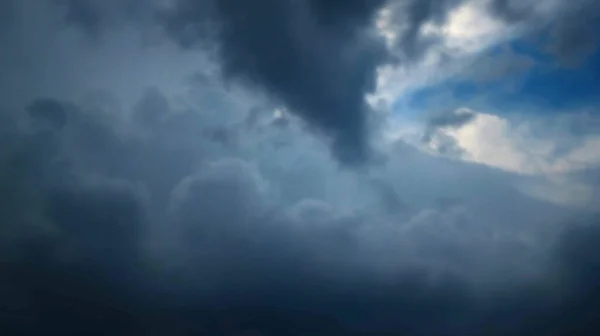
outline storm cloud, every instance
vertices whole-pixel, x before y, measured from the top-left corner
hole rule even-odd
[[[512,233],[541,229],[537,225],[499,230],[491,221],[478,228],[458,204],[469,207],[469,190],[444,207],[421,210],[413,200],[397,213],[371,208],[361,214],[341,213],[332,202],[294,198],[294,190],[282,190],[287,197],[275,196],[275,185],[290,178],[269,172],[268,166],[254,164],[230,153],[214,158],[210,151],[223,145],[208,138],[191,138],[206,122],[200,111],[183,113],[159,103],[147,109],[149,117],[157,115],[153,107],[161,107],[162,118],[154,119],[152,133],[136,133],[137,125],[148,127],[148,119],[138,117],[148,101],[162,102],[161,93],[151,88],[134,107],[131,121],[109,118],[110,113],[89,110],[75,104],[48,99],[32,102],[34,113],[16,115],[22,124],[34,126],[39,119],[61,120],[61,127],[12,129],[15,145],[3,150],[3,248],[3,329],[8,334],[45,332],[111,334],[142,333],[168,334],[179,333],[242,335],[254,332],[263,335],[298,334],[415,334],[451,335],[460,334],[530,334],[530,330],[552,331],[594,327],[593,320],[587,317],[597,309],[594,272],[589,273],[597,259],[589,248],[598,240],[593,218],[572,224],[563,237],[555,229],[556,244],[552,239],[539,241],[536,248],[509,237]],[[474,167],[439,168],[475,178],[493,173]],[[400,159],[422,166],[428,159],[424,154],[404,149]],[[553,253],[547,271],[530,271],[546,263],[534,255]],[[188,128],[170,127],[172,118],[185,118]],[[362,197],[379,197],[380,187],[364,189]],[[542,275],[538,280],[524,280],[527,273]],[[431,166],[444,167],[443,159],[432,159]],[[473,279],[497,279],[475,285]],[[399,192],[386,188],[383,198]],[[517,259],[506,254],[508,250],[521,254]],[[407,176],[417,172],[405,166]],[[499,240],[489,235],[508,235]],[[285,131],[273,125],[272,132]],[[512,210],[513,219],[522,216]]]
[[[175,50],[131,47],[129,62],[121,63],[113,35],[101,33],[116,15],[95,19],[73,9],[75,2],[62,2],[54,20],[68,25],[48,34],[72,36],[74,25],[95,37],[94,53],[87,53],[88,43],[77,39],[63,39],[66,61],[29,67],[36,54],[20,65],[30,73],[15,79],[33,85],[24,104],[0,103],[0,334],[189,335],[583,335],[598,333],[599,292],[598,213],[551,203],[526,194],[519,188],[539,180],[482,165],[431,155],[401,139],[371,142],[368,108],[363,100],[383,51],[367,30],[382,2],[300,2],[272,0],[252,4],[239,1],[204,2],[178,1],[167,17],[166,28],[181,46]],[[80,97],[68,77],[77,68],[90,86],[106,81],[131,103],[121,103],[110,93]],[[454,112],[434,116],[427,125],[432,133],[441,128],[458,128],[473,121],[473,114]],[[454,2],[429,2],[417,24],[442,19]],[[216,69],[195,60],[204,36],[216,50]],[[35,83],[48,73],[65,75],[55,84],[71,94],[57,95]],[[360,162],[371,149],[386,157],[365,169],[347,169],[338,164]],[[200,68],[171,65],[189,55]],[[130,68],[156,54],[167,55],[134,70]],[[331,144],[315,134],[315,129],[335,139],[333,158]],[[215,23],[219,30],[198,32],[199,24]],[[119,90],[127,79],[144,89]],[[164,73],[183,74],[178,87]],[[135,77],[151,70],[162,73],[157,77]],[[7,92],[17,92],[8,79],[2,79]],[[581,183],[596,183],[593,170]],[[13,54],[40,49],[30,47],[12,50]],[[77,6],[103,6],[101,2],[83,2]],[[102,63],[85,63],[97,53]],[[245,19],[244,11],[257,15]]]
[[[376,66],[385,59],[385,47],[368,29],[377,11],[385,1],[275,1],[267,0],[254,3],[239,1],[177,1],[175,8],[166,14],[165,25],[169,33],[184,47],[215,47],[225,77],[243,81],[267,91],[272,97],[321,131],[333,137],[336,156],[347,162],[363,160],[368,153],[368,107],[363,96],[373,89]]]

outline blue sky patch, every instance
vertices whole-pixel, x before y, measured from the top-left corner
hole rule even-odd
[[[533,60],[533,65],[523,71],[502,76],[489,81],[479,81],[471,75],[452,77],[434,85],[418,89],[406,95],[397,101],[394,107],[395,112],[405,115],[418,112],[422,114],[428,111],[465,106],[475,108],[482,108],[488,111],[505,111],[521,109],[520,113],[529,111],[535,113],[542,111],[546,113],[573,110],[600,104],[600,50],[598,50],[577,67],[560,65],[555,57],[543,49],[540,44],[536,44],[523,40],[517,40],[508,44],[513,53],[526,56]],[[488,51],[484,57],[500,57],[502,52],[499,46]],[[491,60],[488,65],[493,67],[495,61]]]

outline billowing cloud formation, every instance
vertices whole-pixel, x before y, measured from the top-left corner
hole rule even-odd
[[[3,131],[3,136],[14,139],[2,150],[3,216],[3,301],[2,326],[6,334],[39,332],[116,334],[153,332],[159,334],[187,333],[237,335],[324,334],[331,335],[362,334],[529,334],[529,330],[551,331],[593,326],[587,316],[596,310],[594,275],[585,272],[595,261],[594,251],[580,251],[583,236],[592,247],[596,238],[595,227],[581,227],[554,245],[562,226],[551,220],[561,211],[527,198],[505,185],[512,179],[485,168],[434,158],[398,143],[391,151],[401,154],[369,178],[339,173],[327,150],[291,122],[285,129],[266,122],[266,128],[233,123],[223,125],[243,140],[243,146],[228,147],[199,131],[212,123],[201,110],[181,111],[170,107],[169,100],[154,88],[149,90],[134,107],[129,121],[113,114],[50,99],[40,99],[29,105],[38,112],[6,116],[24,126]],[[61,127],[37,127],[39,121],[54,118],[62,107]],[[280,149],[266,147],[281,135],[294,140]],[[407,181],[437,179],[437,183],[407,185]],[[484,196],[475,178],[484,181],[489,196]],[[283,162],[305,162],[297,171]],[[567,312],[573,315],[560,319],[554,317]],[[399,184],[390,183],[394,175]]]
[[[367,107],[363,95],[373,89],[375,69],[385,56],[385,49],[367,30],[377,9],[381,7],[384,1],[302,1],[298,2],[265,0],[255,3],[240,1],[176,1],[176,7],[167,15],[166,26],[170,34],[185,47],[202,46],[206,43],[215,43],[224,75],[230,78],[240,79],[265,90],[281,103],[321,131],[328,133],[334,140],[336,153],[340,159],[350,162],[364,159],[368,152],[367,119]]]
[[[92,47],[72,30],[87,21],[72,12],[66,28],[61,25],[70,11],[66,1],[54,12],[35,10],[29,13],[45,20],[20,21],[21,37],[39,36],[23,44],[17,37],[2,41],[13,47],[1,69],[30,69],[21,76],[0,81],[8,106],[0,111],[0,334],[211,335],[585,335],[598,330],[598,254],[594,249],[600,240],[597,208],[579,209],[566,202],[546,202],[546,181],[537,175],[514,174],[514,169],[497,169],[493,163],[504,162],[500,154],[518,152],[532,143],[525,141],[514,147],[515,129],[503,118],[466,109],[436,115],[427,125],[433,142],[444,131],[463,155],[480,158],[471,162],[428,154],[405,141],[377,135],[371,146],[384,158],[363,169],[340,169],[326,142],[311,131],[329,118],[313,120],[290,104],[290,97],[266,85],[267,77],[247,78],[275,97],[256,96],[256,86],[241,86],[224,79],[197,51],[161,46],[136,45],[134,37],[111,33],[138,29],[134,23],[107,29],[119,4],[92,0],[86,4],[105,12]],[[314,37],[318,44],[332,39],[342,49],[362,43],[361,34],[374,10],[366,1],[344,8],[341,1],[322,8],[323,2],[313,2],[315,24],[326,37]],[[432,1],[417,21],[448,38],[446,44],[456,46],[476,10],[446,1],[448,8],[464,8],[452,15]],[[598,190],[597,171],[588,165],[586,171],[571,178]],[[330,71],[350,71],[325,83],[332,85],[353,73],[346,63],[326,59]],[[122,102],[107,93],[80,97],[80,91],[96,85],[114,90]],[[568,126],[595,135],[592,119],[583,119]],[[223,23],[230,22],[232,6],[209,13]],[[21,14],[45,4],[13,2]],[[584,148],[575,158],[596,158],[593,144]],[[563,154],[587,141],[573,136]],[[231,77],[263,74],[236,68]],[[342,85],[341,93],[364,94],[355,87]],[[21,105],[10,99],[13,93],[29,98]],[[242,44],[247,55],[269,57]],[[454,22],[452,30],[441,21],[447,16]],[[65,48],[57,55],[49,46],[55,44]],[[376,116],[385,128],[390,116]],[[337,127],[321,129],[337,137]],[[300,98],[323,97],[312,91]],[[571,200],[576,197],[562,192],[558,196]],[[272,1],[272,6],[294,6]],[[306,51],[319,56],[319,48]],[[307,14],[299,11],[286,19]],[[46,57],[33,51],[48,50]],[[213,4],[226,7],[234,1]],[[469,41],[481,38],[467,34]]]

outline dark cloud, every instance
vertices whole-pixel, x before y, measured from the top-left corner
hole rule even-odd
[[[167,117],[170,111],[169,101],[164,96],[155,86],[146,90],[141,100],[137,103],[133,109],[133,118],[136,123],[143,127],[151,128],[162,121],[161,119]]]
[[[80,29],[93,39],[99,39],[106,30],[111,28],[120,20],[135,21],[139,22],[153,10],[153,1],[125,0],[53,0],[57,5],[64,10],[63,21],[68,26],[73,26]]]
[[[27,107],[27,110],[30,114],[33,120],[38,121],[41,123],[47,123],[49,127],[60,129],[66,124],[67,120],[67,113],[64,106],[58,101],[51,99],[36,99],[31,105]]]
[[[510,23],[518,22],[529,19],[534,15],[534,2],[530,1],[499,0],[494,0],[489,3],[491,11],[499,16],[506,21]]]
[[[114,335],[136,334],[263,335],[532,335],[586,335],[598,330],[598,254],[593,250],[600,237],[595,216],[569,225],[557,243],[550,264],[555,272],[539,280],[476,290],[457,266],[436,270],[421,265],[379,268],[384,260],[412,259],[399,245],[408,245],[410,241],[383,240],[365,245],[374,230],[391,237],[392,232],[360,216],[337,214],[331,205],[320,201],[303,201],[288,209],[268,198],[268,184],[255,164],[239,158],[206,159],[206,152],[213,144],[200,133],[205,123],[201,112],[159,109],[162,117],[154,120],[152,131],[137,139],[135,131],[124,137],[119,131],[121,120],[91,113],[81,106],[53,100],[38,100],[30,105],[56,112],[61,105],[67,116],[59,129],[2,129],[2,133],[13,140],[1,149],[2,278],[0,282],[0,330],[5,335],[44,333]],[[485,250],[470,246],[428,243],[413,235],[413,244],[427,247],[429,257],[439,252],[468,264]],[[378,185],[383,191],[385,212],[395,215],[402,200],[385,184]],[[135,113],[154,115],[153,108],[165,105],[144,103],[163,95],[151,89],[134,108]],[[436,118],[434,125],[459,125],[466,121],[461,118]],[[47,114],[29,113],[15,116],[31,121]],[[474,233],[465,223],[459,224],[462,238]],[[103,158],[90,165],[91,156]],[[501,263],[500,257],[486,262]]]
[[[70,25],[75,25],[80,27],[92,36],[97,36],[102,28],[101,26],[106,22],[102,22],[105,20],[104,13],[100,12],[99,2],[89,1],[85,0],[83,1],[63,1],[67,8],[65,18],[65,22]]]
[[[430,48],[440,42],[438,37],[429,37],[423,36],[422,31],[423,26],[428,23],[443,23],[446,19],[448,14],[452,9],[461,4],[463,0],[412,0],[397,2],[392,2],[392,9],[391,22],[392,28],[398,33],[398,37],[395,42],[395,48],[404,61],[411,62],[421,59]]]
[[[174,9],[166,15],[165,26],[170,35],[185,47],[206,47],[206,43],[215,44],[225,77],[239,80],[265,90],[276,100],[287,106],[290,110],[333,138],[336,155],[346,162],[362,160],[368,150],[368,141],[366,119],[367,108],[363,95],[373,89],[375,68],[385,57],[384,46],[366,31],[367,24],[371,22],[376,11],[385,1],[302,1],[298,2],[265,0],[258,3],[250,3],[242,1],[178,1]]]
[[[33,207],[37,204],[28,203],[29,211],[37,211],[42,224],[52,225],[54,233],[24,237],[12,252],[18,252],[14,258],[3,263],[3,274],[7,277],[2,280],[2,286],[8,287],[16,296],[12,302],[4,302],[1,315],[3,333],[8,335],[47,332],[108,334],[130,323],[120,311],[129,304],[131,289],[128,282],[136,268],[136,255],[139,249],[136,244],[141,222],[134,194],[102,185],[98,188],[77,188],[73,190],[36,190],[44,193],[38,210]]]
[[[441,154],[453,157],[457,157],[463,153],[463,149],[457,144],[456,139],[439,132],[442,128],[450,128],[457,129],[471,122],[476,116],[475,112],[465,109],[459,109],[455,110],[448,110],[444,112],[436,114],[429,119],[422,137],[422,141],[428,144],[432,144],[435,146],[435,150]]]
[[[562,13],[557,21],[550,29],[548,46],[550,52],[558,56],[559,60],[567,65],[576,66],[580,64],[596,51],[600,42],[597,32],[600,27],[600,5],[595,1],[585,1],[581,4],[575,4]]]
[[[235,98],[210,89],[211,79],[195,77],[202,107],[171,101],[158,88],[148,89],[130,110],[121,111],[101,96],[83,104],[50,98],[37,98],[18,111],[0,111],[0,335],[46,334],[147,335],[573,335],[598,334],[598,321],[598,218],[593,216],[561,225],[554,224],[556,207],[536,203],[511,189],[509,180],[484,167],[428,156],[400,141],[391,150],[394,155],[371,172],[339,171],[319,142],[305,135],[294,117],[272,118],[272,106],[251,110],[249,105],[232,112],[224,101]],[[196,28],[199,22],[221,25],[216,37],[225,75],[265,89],[297,115],[337,139],[337,153],[343,161],[358,157],[368,140],[363,94],[370,89],[374,66],[380,62],[380,47],[364,29],[381,1],[244,1],[180,2],[167,26],[180,43],[203,41]],[[67,22],[99,36],[119,15],[120,1],[63,2]],[[454,1],[407,1],[406,11],[412,26],[400,44],[412,58],[436,41],[421,40],[418,27],[431,19],[441,20]],[[472,120],[472,115],[452,113],[431,118],[430,128],[459,127]],[[57,79],[40,66],[31,78],[49,78],[53,87]],[[59,43],[49,40],[38,51]]]
[[[534,1],[496,0],[490,3],[491,12],[507,22],[512,24],[517,23],[529,30],[527,38],[533,38],[532,42],[542,43],[546,50],[557,56],[562,65],[577,65],[586,60],[597,48],[599,41],[596,33],[600,23],[600,6],[597,1],[589,0],[580,0],[567,3],[558,3],[553,5],[555,9],[541,15],[535,11],[540,4]],[[540,42],[539,35],[546,36]]]
[[[434,116],[429,120],[428,125],[433,128],[438,128],[449,127],[458,128],[467,124],[473,120],[476,115],[474,112],[467,109],[458,109],[458,110],[443,112],[445,113],[440,113]]]

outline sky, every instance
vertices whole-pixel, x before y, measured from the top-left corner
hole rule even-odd
[[[133,335],[596,335],[600,330],[600,117],[600,3],[593,0],[155,0],[0,0],[0,335],[60,334]]]

